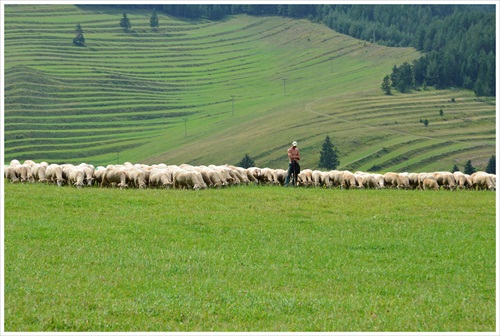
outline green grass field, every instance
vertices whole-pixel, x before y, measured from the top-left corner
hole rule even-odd
[[[59,187],[36,184],[7,184],[4,193],[5,208],[4,248],[5,268],[5,331],[362,331],[495,332],[495,242],[495,193],[478,191],[434,192],[391,190],[348,190],[241,186],[225,189],[209,189],[197,192],[178,190],[129,190]]]
[[[124,33],[118,24],[123,12],[120,8],[96,6],[50,5],[5,5],[5,162],[15,159],[68,163],[89,162],[97,166],[120,162],[182,164],[235,164],[248,153],[259,167],[283,168],[286,163],[286,150],[293,139],[299,141],[304,168],[317,168],[322,142],[328,134],[340,152],[340,169],[380,171],[427,171],[450,170],[456,163],[461,169],[468,159],[479,169],[484,169],[490,157],[495,154],[495,100],[478,99],[469,91],[451,89],[439,91],[432,89],[405,94],[383,95],[380,85],[384,76],[391,73],[392,67],[420,56],[414,49],[384,47],[351,38],[309,21],[272,17],[233,16],[218,22],[181,20],[159,14],[160,29],[154,33],[149,26],[150,12],[141,10],[127,12],[132,24],[131,33]],[[72,45],[75,26],[80,23],[86,39],[86,48]],[[418,121],[429,119],[428,128]]]

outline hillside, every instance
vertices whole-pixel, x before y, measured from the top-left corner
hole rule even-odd
[[[299,141],[304,167],[316,168],[322,141],[328,134],[340,152],[340,168],[356,170],[403,171],[450,170],[455,163],[462,167],[469,158],[476,167],[484,166],[495,151],[495,102],[477,100],[472,92],[460,90],[437,91],[433,90],[384,96],[380,88],[381,80],[394,66],[420,56],[414,49],[381,47],[339,34],[322,25],[303,20],[273,17],[232,16],[222,21],[186,21],[159,14],[160,28],[155,33],[149,26],[150,12],[137,10],[127,12],[132,25],[132,32],[123,32],[119,25],[123,10],[108,7],[56,5],[5,5],[5,162],[14,158],[54,162],[89,162],[99,166],[119,162],[216,164],[237,163],[247,152],[261,167],[286,168],[286,150],[293,139]],[[75,26],[80,23],[87,43],[84,48],[72,45]],[[428,128],[420,123],[424,119],[430,120]]]

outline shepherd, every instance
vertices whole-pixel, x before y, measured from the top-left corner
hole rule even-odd
[[[297,141],[293,141],[292,143],[292,147],[291,147],[287,150],[289,161],[289,166],[287,176],[285,181],[284,186],[288,186],[288,185],[290,181],[290,176],[291,178],[293,174],[292,183],[292,185],[296,187],[298,174],[300,173],[300,166],[298,162],[300,159],[300,154]]]

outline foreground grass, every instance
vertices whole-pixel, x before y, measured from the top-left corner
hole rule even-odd
[[[352,191],[266,187],[245,187],[206,191],[83,189],[37,185],[6,185],[5,192],[5,331],[443,331],[495,331],[495,194],[488,192]]]

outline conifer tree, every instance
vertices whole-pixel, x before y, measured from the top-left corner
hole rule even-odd
[[[253,159],[247,154],[245,154],[245,155],[242,159],[237,165],[238,166],[244,168],[254,167],[255,165],[255,163]]]
[[[471,160],[468,160],[465,165],[464,168],[464,173],[469,175],[473,174],[476,170],[472,165],[472,164]]]
[[[486,172],[492,174],[496,174],[496,156],[494,155],[492,155],[490,159],[486,168]]]
[[[381,86],[382,92],[383,90],[386,95],[391,95],[391,81],[389,75],[386,75],[384,78],[382,83]]]
[[[320,167],[328,169],[336,169],[340,162],[339,161],[338,156],[338,152],[334,145],[333,145],[329,136],[327,135],[322,145],[322,149],[320,153],[320,157],[319,166]]]
[[[73,44],[79,46],[85,46],[85,39],[83,35],[83,30],[80,24],[77,24],[75,30],[76,37],[73,39]]]
[[[131,28],[131,24],[130,21],[127,16],[126,12],[124,12],[123,15],[122,19],[120,21],[120,25],[124,30],[128,32]]]
[[[158,17],[156,11],[156,9],[153,9],[153,12],[150,19],[150,25],[155,31],[159,26],[159,22]]]

